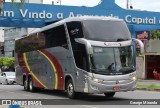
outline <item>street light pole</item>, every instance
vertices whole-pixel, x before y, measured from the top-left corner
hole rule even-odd
[[[129,0],[125,1],[127,2],[126,5],[127,10],[129,7]]]
[[[6,0],[0,0],[0,16],[1,14],[1,10],[2,12],[3,5],[5,1]]]

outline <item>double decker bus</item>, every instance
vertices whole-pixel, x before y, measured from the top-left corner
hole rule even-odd
[[[34,91],[38,89],[61,90],[65,90],[69,98],[75,98],[77,95],[77,93],[104,93],[108,97],[113,97],[116,92],[126,91],[130,91],[135,89],[136,81],[136,71],[134,51],[133,40],[125,22],[123,20],[104,17],[92,17],[86,16],[84,17],[76,17],[68,18],[44,27],[40,31],[27,35],[25,35],[21,38],[16,40],[15,45],[15,64],[17,84],[22,85],[26,91]],[[143,49],[143,44],[139,41],[135,39],[137,41],[141,44],[141,49]]]

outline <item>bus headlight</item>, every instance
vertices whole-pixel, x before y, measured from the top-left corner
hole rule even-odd
[[[129,75],[130,79],[130,80],[135,81],[137,80],[137,75],[135,74],[131,74]]]
[[[89,79],[90,80],[96,83],[102,83],[103,81],[103,80],[92,77],[88,77]]]
[[[132,76],[130,79],[134,81],[138,80],[137,79],[137,77],[136,76]]]

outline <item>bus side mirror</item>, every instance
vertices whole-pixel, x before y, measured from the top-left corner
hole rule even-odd
[[[132,41],[137,42],[140,46],[140,53],[143,54],[144,52],[144,45],[142,41],[138,39],[132,38]]]
[[[79,43],[83,44],[87,47],[86,48],[88,54],[93,54],[93,49],[91,45],[88,40],[87,40],[83,38],[75,38],[75,41]]]

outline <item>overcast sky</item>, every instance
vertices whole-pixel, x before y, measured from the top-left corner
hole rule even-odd
[[[134,9],[138,9],[150,11],[156,11],[160,12],[160,0],[129,0],[132,5]],[[52,2],[53,1],[54,1],[54,4],[59,5],[61,3],[59,2],[57,1],[61,1],[62,6],[63,5],[69,5],[84,6],[94,6],[98,4],[101,0],[44,0],[44,1],[42,2],[51,4]],[[117,4],[124,8],[126,8],[126,1],[128,0],[115,0]]]
[[[160,12],[160,0],[128,0],[132,2],[129,3],[131,3],[134,9],[138,9],[150,11],[155,11]],[[121,6],[122,7],[126,8],[126,0],[115,0],[117,4]]]
[[[130,3],[128,3],[132,5],[134,9],[151,11],[155,11],[160,12],[160,0],[128,0]],[[101,2],[102,1],[104,0],[101,0],[43,0],[43,3],[46,4],[52,4],[52,1],[54,1],[55,6],[56,5],[60,5],[60,1],[61,1],[61,4],[64,5],[68,5],[83,6],[94,6]],[[119,0],[115,0],[118,5],[124,8],[126,8],[126,2],[127,0]],[[5,0],[8,1],[12,1],[10,0]],[[19,0],[14,0],[17,1]],[[31,1],[33,0],[29,0]]]

